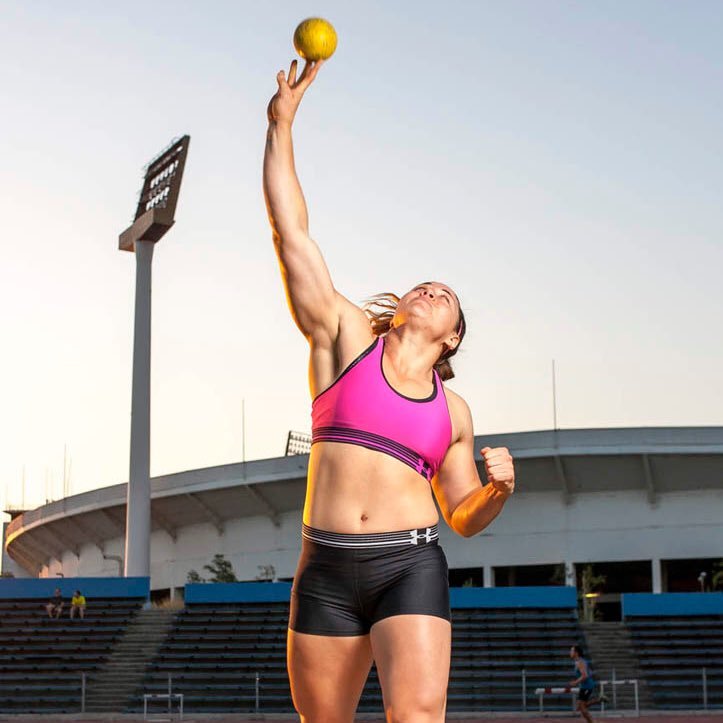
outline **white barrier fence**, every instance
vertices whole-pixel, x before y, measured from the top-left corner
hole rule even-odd
[[[179,720],[184,720],[184,694],[172,693],[172,684],[173,678],[171,674],[168,675],[168,689],[167,693],[145,693],[143,696],[143,719],[157,723],[164,721],[171,721],[173,718],[173,700],[177,701]],[[167,700],[168,703],[167,718],[148,718],[148,703],[155,700]],[[257,671],[254,676],[245,676],[254,678],[255,684],[254,692],[255,696],[255,712],[259,714],[260,706],[260,676]],[[83,700],[83,710],[85,709],[84,698]]]
[[[538,695],[539,701],[539,711],[544,713],[544,695],[558,695],[571,694],[572,710],[576,710],[576,702],[575,695],[580,691],[578,687],[568,687],[541,687],[535,689],[535,694]]]
[[[601,703],[601,713],[605,713],[605,686],[611,686],[614,700],[613,708],[617,710],[616,690],[616,686],[623,685],[632,685],[634,690],[634,705],[635,715],[639,716],[640,711],[639,700],[639,688],[637,679],[615,679],[613,669],[613,678],[610,680],[603,680],[599,682]],[[564,687],[540,687],[535,689],[535,693],[538,697],[539,703],[539,711],[544,713],[544,695],[571,695],[572,705],[572,709],[576,710],[576,703],[575,694],[579,692],[579,687],[574,687],[566,686]]]
[[[184,698],[183,694],[176,694],[169,693],[165,694],[143,694],[143,715],[144,721],[148,720],[154,723],[159,723],[173,720],[173,709],[172,707],[174,698],[178,703],[178,710],[179,720],[183,721],[184,715]],[[168,708],[167,715],[170,717],[157,718],[148,718],[148,702],[154,700],[168,700]]]
[[[178,704],[178,708],[179,720],[183,721],[184,713],[184,694],[172,693],[172,675],[168,674],[168,688],[167,693],[145,693],[143,696],[143,717],[144,721],[149,720],[155,723],[160,723],[173,720],[173,701],[176,700]],[[160,718],[157,717],[153,718],[148,718],[148,702],[157,700],[167,700],[167,713],[168,717]]]
[[[610,680],[599,681],[601,697],[605,692],[606,686],[610,686],[612,709],[617,711],[617,688],[621,685],[629,685],[633,686],[635,714],[639,715],[640,703],[639,679],[618,679],[613,668]],[[149,701],[158,700],[168,700],[168,713],[171,713],[174,700],[178,705],[178,712],[183,719],[183,694],[173,694],[172,689],[172,675],[168,675],[168,693],[144,694],[144,719],[147,719],[147,709]],[[544,711],[544,695],[555,696],[570,695],[572,699],[572,709],[576,708],[575,694],[580,690],[576,687],[548,687],[536,687],[533,692],[538,698],[539,711]],[[499,678],[513,678],[520,681],[521,711],[528,711],[529,678],[537,678],[539,684],[543,676],[538,673],[529,674],[524,668],[518,673],[504,674]],[[702,709],[709,710],[709,671],[704,666],[701,670],[700,684]],[[80,691],[80,705],[81,713],[86,713],[87,680],[93,677],[82,671],[79,676],[81,680]],[[261,707],[260,684],[260,676],[258,672],[247,677],[254,679],[255,712],[259,714]],[[720,683],[720,674],[716,668],[713,674],[714,685]],[[601,712],[605,711],[606,707],[604,699],[601,703]],[[681,673],[690,674],[690,670],[680,670]]]
[[[617,685],[632,685],[634,690],[634,705],[635,715],[639,716],[640,709],[639,700],[639,686],[638,679],[617,679],[615,676],[615,669],[613,669],[613,675],[611,680],[603,680],[599,682],[602,701],[601,702],[601,713],[605,713],[605,685],[611,686],[613,697],[613,708],[617,709]]]

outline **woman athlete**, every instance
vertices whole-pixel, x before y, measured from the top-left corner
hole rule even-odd
[[[451,636],[447,563],[438,542],[436,500],[448,525],[467,538],[485,528],[499,513],[514,489],[514,464],[507,448],[482,449],[488,483],[483,487],[474,461],[472,417],[464,400],[441,384],[452,375],[448,360],[464,337],[464,318],[455,292],[441,282],[424,282],[399,298],[384,296],[388,314],[368,314],[336,291],[319,248],[309,236],[307,210],[294,165],[291,126],[302,97],[324,62],[307,63],[299,78],[294,60],[287,78],[282,70],[277,74],[278,90],[268,105],[268,127],[264,163],[264,193],[290,310],[297,325],[310,344],[310,389],[312,397],[312,442],[302,532],[302,551],[292,590],[287,659],[293,702],[303,722],[343,723],[352,720],[373,660],[377,664],[387,721],[443,722],[450,663]]]

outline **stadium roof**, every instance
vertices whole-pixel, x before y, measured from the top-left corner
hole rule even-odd
[[[636,489],[643,491],[652,505],[662,493],[723,488],[723,427],[659,427],[649,428],[566,429],[479,436],[475,438],[476,462],[481,466],[480,448],[507,446],[515,458],[518,493],[557,492],[568,502],[577,494]],[[228,520],[265,515],[278,526],[281,514],[303,508],[308,454],[211,467],[152,478],[152,530],[165,530],[175,541],[178,528],[208,522],[222,532]],[[126,483],[67,497],[16,516],[8,526],[5,543],[9,555],[27,570],[36,572],[49,560],[69,551],[79,556],[81,545],[94,544],[103,551],[108,541],[125,535]]]

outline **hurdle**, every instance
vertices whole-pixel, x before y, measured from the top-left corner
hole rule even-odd
[[[167,693],[144,693],[143,698],[143,720],[155,723],[170,723],[173,719],[173,704],[174,698],[178,703],[178,710],[179,720],[183,722],[184,716],[184,694],[172,693],[172,675],[168,674],[168,689]],[[167,717],[159,718],[158,717],[152,718],[148,718],[148,703],[155,700],[168,700],[168,706]]]
[[[143,717],[144,721],[151,721],[154,723],[166,723],[173,720],[172,703],[174,699],[178,702],[178,710],[179,720],[183,721],[184,717],[184,694],[177,694],[166,693],[162,694],[143,694]],[[148,704],[149,700],[168,700],[168,717],[158,718],[148,718]]]
[[[618,679],[614,678],[611,680],[604,680],[599,683],[600,687],[601,697],[603,697],[605,692],[605,686],[610,684],[615,692],[615,686],[626,684],[633,685],[634,691],[634,698],[635,712],[636,716],[639,716],[640,709],[639,708],[639,694],[638,679]],[[605,713],[605,701],[604,698],[601,702],[601,713]]]
[[[571,694],[572,710],[576,710],[575,694],[579,691],[579,687],[541,687],[535,689],[535,694],[538,695],[539,703],[539,712],[544,712],[544,695],[558,695]]]

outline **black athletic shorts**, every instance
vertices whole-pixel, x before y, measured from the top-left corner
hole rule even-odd
[[[579,701],[586,702],[591,698],[593,692],[593,688],[579,688],[577,697]]]
[[[373,624],[387,617],[403,614],[424,614],[451,620],[447,561],[438,541],[437,527],[386,533],[362,534],[343,534],[326,532],[304,525],[302,536],[302,550],[291,593],[289,629],[302,633],[335,636],[358,636],[368,634]]]

